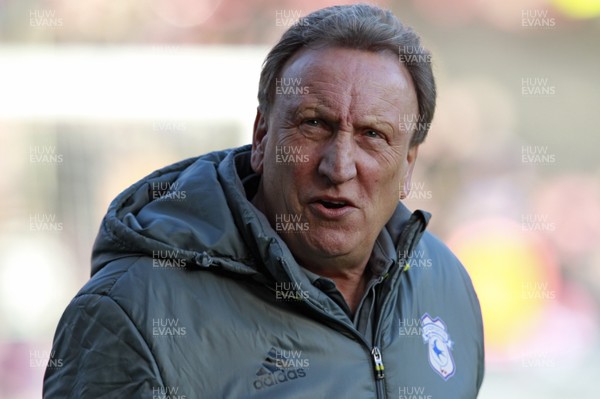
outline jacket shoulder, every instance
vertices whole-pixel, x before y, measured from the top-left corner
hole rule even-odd
[[[467,271],[461,262],[453,252],[437,237],[429,232],[425,232],[421,240],[414,250],[408,262],[412,271],[414,277],[418,277],[422,282],[438,289],[437,294],[456,292],[452,297],[457,299],[462,298],[468,300],[468,304],[475,310],[479,319],[481,319],[480,310],[480,306],[472,281]],[[460,291],[461,295],[457,295]]]
[[[58,366],[46,368],[43,389],[45,398],[71,398],[126,397],[148,397],[153,390],[164,385],[159,368],[148,344],[130,317],[118,303],[106,295],[82,293],[72,300],[61,318],[54,338],[52,354]]]
[[[129,273],[135,269],[143,269],[145,265],[144,259],[147,258],[143,256],[130,256],[111,261],[98,272],[94,274],[91,278],[80,290],[77,294],[76,298],[80,296],[94,294],[110,296],[113,289],[121,279],[126,278]]]
[[[411,255],[412,260],[416,263],[417,268],[426,269],[431,268],[436,273],[431,273],[432,277],[438,276],[446,278],[459,278],[464,281],[467,285],[471,285],[471,280],[465,268],[461,262],[448,246],[437,237],[429,232],[425,232],[421,240]]]

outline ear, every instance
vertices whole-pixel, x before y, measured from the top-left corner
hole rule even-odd
[[[263,162],[265,155],[267,140],[268,124],[266,118],[257,107],[257,112],[254,124],[251,159],[251,165],[253,170],[258,174],[262,174],[263,170]]]
[[[407,166],[405,174],[403,178],[403,184],[402,189],[400,195],[400,199],[405,199],[409,195],[411,187],[411,183],[412,175],[416,161],[418,153],[418,149],[419,145],[415,145],[410,147],[408,151],[406,160]]]

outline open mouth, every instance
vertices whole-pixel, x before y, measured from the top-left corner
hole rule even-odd
[[[343,207],[347,205],[347,203],[343,201],[335,201],[319,200],[318,203],[322,204],[325,208],[330,209],[338,209]]]

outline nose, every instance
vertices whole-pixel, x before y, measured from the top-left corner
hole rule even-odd
[[[338,132],[331,141],[328,142],[323,150],[322,156],[318,168],[319,174],[326,177],[332,184],[337,185],[353,179],[356,175],[355,143],[352,134],[348,133]]]

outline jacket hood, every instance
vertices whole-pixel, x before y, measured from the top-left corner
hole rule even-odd
[[[296,279],[289,274],[299,273],[299,268],[290,267],[288,263],[293,262],[293,257],[284,242],[269,224],[265,216],[253,206],[247,198],[242,180],[254,174],[250,166],[250,145],[234,149],[219,151],[181,161],[156,171],[129,187],[113,200],[102,222],[92,253],[92,276],[110,262],[125,257],[149,256],[153,258],[167,258],[184,259],[199,267],[220,266],[232,272],[247,274],[269,274],[277,280]],[[378,245],[393,258],[401,257],[401,253],[408,253],[407,246],[413,246],[425,229],[429,216],[426,212],[418,211],[412,214],[400,202],[397,209],[377,240]]]

